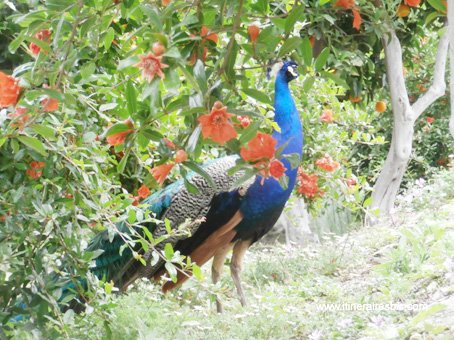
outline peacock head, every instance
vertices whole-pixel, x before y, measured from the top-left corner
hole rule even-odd
[[[296,62],[289,60],[290,61],[279,62],[274,64],[269,70],[268,77],[272,74],[276,74],[276,77],[278,77],[282,79],[288,83],[289,82],[295,79],[299,76],[299,74],[297,70],[298,65]]]

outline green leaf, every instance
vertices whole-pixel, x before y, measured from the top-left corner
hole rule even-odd
[[[132,82],[133,81],[128,80],[126,87],[126,96],[129,114],[132,116],[133,115],[137,112],[137,94],[134,86]]]
[[[279,57],[283,56],[296,49],[300,46],[302,45],[303,41],[300,37],[292,37],[288,39],[287,39],[284,43],[280,49],[279,53]]]
[[[122,132],[124,132],[132,129],[127,125],[123,123],[117,123],[110,127],[106,133],[106,137]]]
[[[440,16],[440,13],[436,11],[429,13],[426,18],[425,21],[425,25],[427,25],[431,23],[433,21],[439,16]]]
[[[117,166],[117,171],[119,174],[123,173],[124,170],[130,153],[130,149],[128,149],[125,153],[121,160]]]
[[[325,65],[327,61],[330,54],[329,48],[324,48],[321,52],[317,58],[315,62],[315,69],[318,71],[320,71]]]
[[[304,92],[309,92],[313,85],[314,85],[315,79],[312,77],[308,77],[304,80],[303,84],[303,88]]]
[[[237,180],[235,182],[232,186],[232,188],[237,188],[241,186],[244,183],[256,175],[256,173],[255,171],[251,169],[246,169],[244,175],[243,175]]]
[[[128,214],[128,221],[131,225],[132,224],[136,221],[136,213],[134,209],[129,209]]]
[[[105,49],[108,50],[111,46],[113,39],[114,41],[115,32],[113,28],[114,27],[109,27],[104,37],[103,44]]]
[[[199,87],[204,95],[207,91],[207,81],[205,72],[205,68],[204,64],[201,60],[197,60],[193,70],[194,74],[194,76],[199,86]]]
[[[216,188],[216,185],[211,177],[204,169],[194,162],[192,161],[187,161],[183,164],[191,170],[203,177],[208,183],[212,188]]]
[[[55,130],[47,126],[40,124],[35,124],[30,127],[35,131],[35,132],[39,134],[43,137],[51,140],[55,139]]]
[[[25,39],[27,30],[22,30],[18,36],[9,44],[8,48],[10,53],[14,54],[21,44]]]
[[[193,275],[196,279],[201,280],[203,279],[203,277],[201,269],[197,264],[193,263],[192,266],[192,271]]]
[[[286,19],[285,26],[285,33],[288,34],[292,31],[296,22],[300,19],[304,20],[305,17],[304,14],[305,9],[304,6],[300,6],[293,8],[291,12],[289,14]]]
[[[106,111],[111,110],[117,107],[119,105],[116,103],[106,103],[108,104],[104,104],[100,105],[99,110],[99,111],[103,112]]]
[[[76,2],[72,0],[46,0],[45,3],[46,5],[49,10],[57,11],[61,11],[65,10],[68,11],[69,9],[69,7],[71,7],[75,6]]]
[[[298,167],[300,165],[301,159],[300,155],[296,153],[293,153],[289,154],[284,154],[283,157],[287,159],[289,162],[292,169],[294,169]]]
[[[144,130],[139,131],[142,135],[149,140],[158,141],[165,137],[159,132],[151,129],[152,128],[148,128]]]
[[[198,194],[199,192],[198,188],[193,184],[190,182],[185,178],[184,180],[184,184],[187,190],[192,194]]]
[[[265,93],[255,89],[241,89],[242,92],[251,97],[255,99],[260,102],[271,105],[272,103],[270,97],[266,94]]]
[[[310,66],[312,62],[312,47],[310,41],[308,37],[306,37],[303,39],[302,48],[302,54],[304,62],[306,66]]]
[[[167,260],[171,260],[172,259],[174,255],[174,251],[173,247],[171,243],[166,243],[164,247],[164,253]]]
[[[17,139],[22,143],[36,151],[40,154],[47,157],[47,153],[45,147],[40,140],[37,139],[33,137],[27,136],[21,135],[23,136],[18,136]]]
[[[122,70],[125,68],[132,66],[136,64],[140,61],[140,58],[137,56],[135,55],[128,58],[121,60],[118,65],[118,70]]]
[[[253,121],[242,133],[239,139],[239,143],[242,144],[246,143],[247,142],[253,138],[256,134],[257,131],[260,127],[262,121],[260,120],[261,121],[255,120],[257,121]]]
[[[443,12],[447,11],[446,10],[446,7],[442,2],[441,0],[428,0],[428,2],[432,7],[438,11]]]

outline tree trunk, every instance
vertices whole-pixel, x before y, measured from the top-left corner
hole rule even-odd
[[[402,52],[400,43],[394,31],[384,39],[385,58],[387,71],[387,80],[390,88],[393,116],[393,133],[389,152],[383,168],[374,186],[371,208],[372,212],[378,211],[381,216],[389,215],[392,209],[411,155],[415,121],[424,111],[428,106],[445,93],[446,84],[444,78],[449,41],[446,32],[440,39],[434,70],[434,77],[432,85],[426,93],[422,96],[411,106],[409,102],[403,71]],[[373,222],[374,218],[369,218],[369,222]]]
[[[454,139],[454,0],[448,0],[448,21],[449,25],[448,30],[448,34],[450,38],[450,53],[449,51],[450,57],[450,97],[451,113],[449,125],[449,130]]]

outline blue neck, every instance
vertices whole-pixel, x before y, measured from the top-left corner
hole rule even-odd
[[[275,114],[274,120],[279,126],[281,130],[280,132],[276,131],[273,132],[273,136],[277,141],[277,148],[288,142],[287,146],[284,149],[283,154],[290,153],[298,153],[301,157],[302,151],[302,145],[303,141],[301,121],[289,88],[288,82],[285,80],[284,76],[279,73],[275,82],[275,98],[274,102]]]

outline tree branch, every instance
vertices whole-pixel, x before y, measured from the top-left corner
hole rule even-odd
[[[440,39],[437,52],[434,69],[434,75],[432,84],[427,92],[415,102],[412,106],[413,111],[413,115],[414,121],[437,99],[445,94],[446,88],[445,76],[446,70],[447,55],[449,44],[449,40],[448,31],[443,34],[443,35]]]
[[[449,131],[454,138],[454,0],[448,0],[448,14],[447,12],[449,26],[448,27],[448,34],[450,41],[449,40],[450,50],[449,52],[450,56],[450,97],[451,113],[449,125]]]
[[[383,38],[385,54],[385,58],[387,73],[387,79],[390,89],[391,98],[394,117],[400,120],[411,120],[411,107],[409,102],[408,95],[403,72],[402,51],[401,45],[399,39],[398,39],[394,30],[393,30]]]

